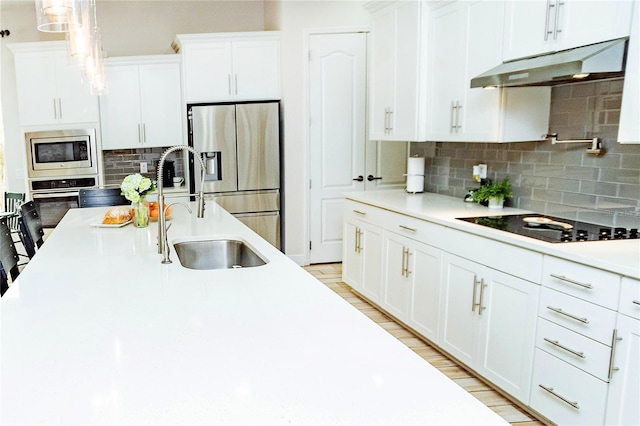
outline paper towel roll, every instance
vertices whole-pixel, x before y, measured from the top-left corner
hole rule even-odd
[[[410,176],[418,175],[420,176],[424,176],[425,168],[425,157],[409,157],[407,165],[407,175]]]
[[[406,191],[411,193],[424,192],[424,176],[414,175],[408,175],[407,178],[407,184]]]
[[[412,193],[423,192],[424,188],[424,181],[425,161],[424,157],[409,157],[407,165],[407,184],[406,191]]]

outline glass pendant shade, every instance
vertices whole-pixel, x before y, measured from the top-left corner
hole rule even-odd
[[[81,24],[81,13],[78,0],[35,0],[37,20],[37,27],[39,31],[46,32],[67,32],[72,29],[79,27]]]
[[[69,50],[70,56],[76,59],[82,67],[86,57],[91,53],[91,29],[96,25],[92,25],[89,2],[85,0],[80,0],[80,25],[74,28],[69,31],[67,37],[69,45]]]

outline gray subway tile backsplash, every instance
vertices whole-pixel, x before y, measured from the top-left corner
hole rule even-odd
[[[515,195],[506,205],[570,219],[579,219],[612,226],[640,227],[640,145],[618,145],[617,137],[623,79],[615,79],[553,87],[549,132],[558,134],[559,139],[601,138],[604,152],[601,156],[587,155],[588,144],[552,144],[548,141],[498,144],[488,143],[463,143],[443,142],[415,143],[411,145],[411,154],[426,156],[425,191],[463,198],[469,188],[477,187],[479,183],[473,182],[471,167],[479,163],[488,163],[488,178],[497,180],[509,175]]]

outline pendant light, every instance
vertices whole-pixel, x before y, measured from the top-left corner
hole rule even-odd
[[[46,32],[67,32],[72,29],[79,27],[81,18],[80,13],[79,0],[35,0],[37,20],[37,27],[39,31]]]

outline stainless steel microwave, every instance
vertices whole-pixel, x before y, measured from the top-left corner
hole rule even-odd
[[[71,130],[64,130],[29,132],[25,134],[28,168],[29,178],[39,178],[67,176],[93,175],[98,174],[96,146],[96,134],[95,129],[75,129]]]

